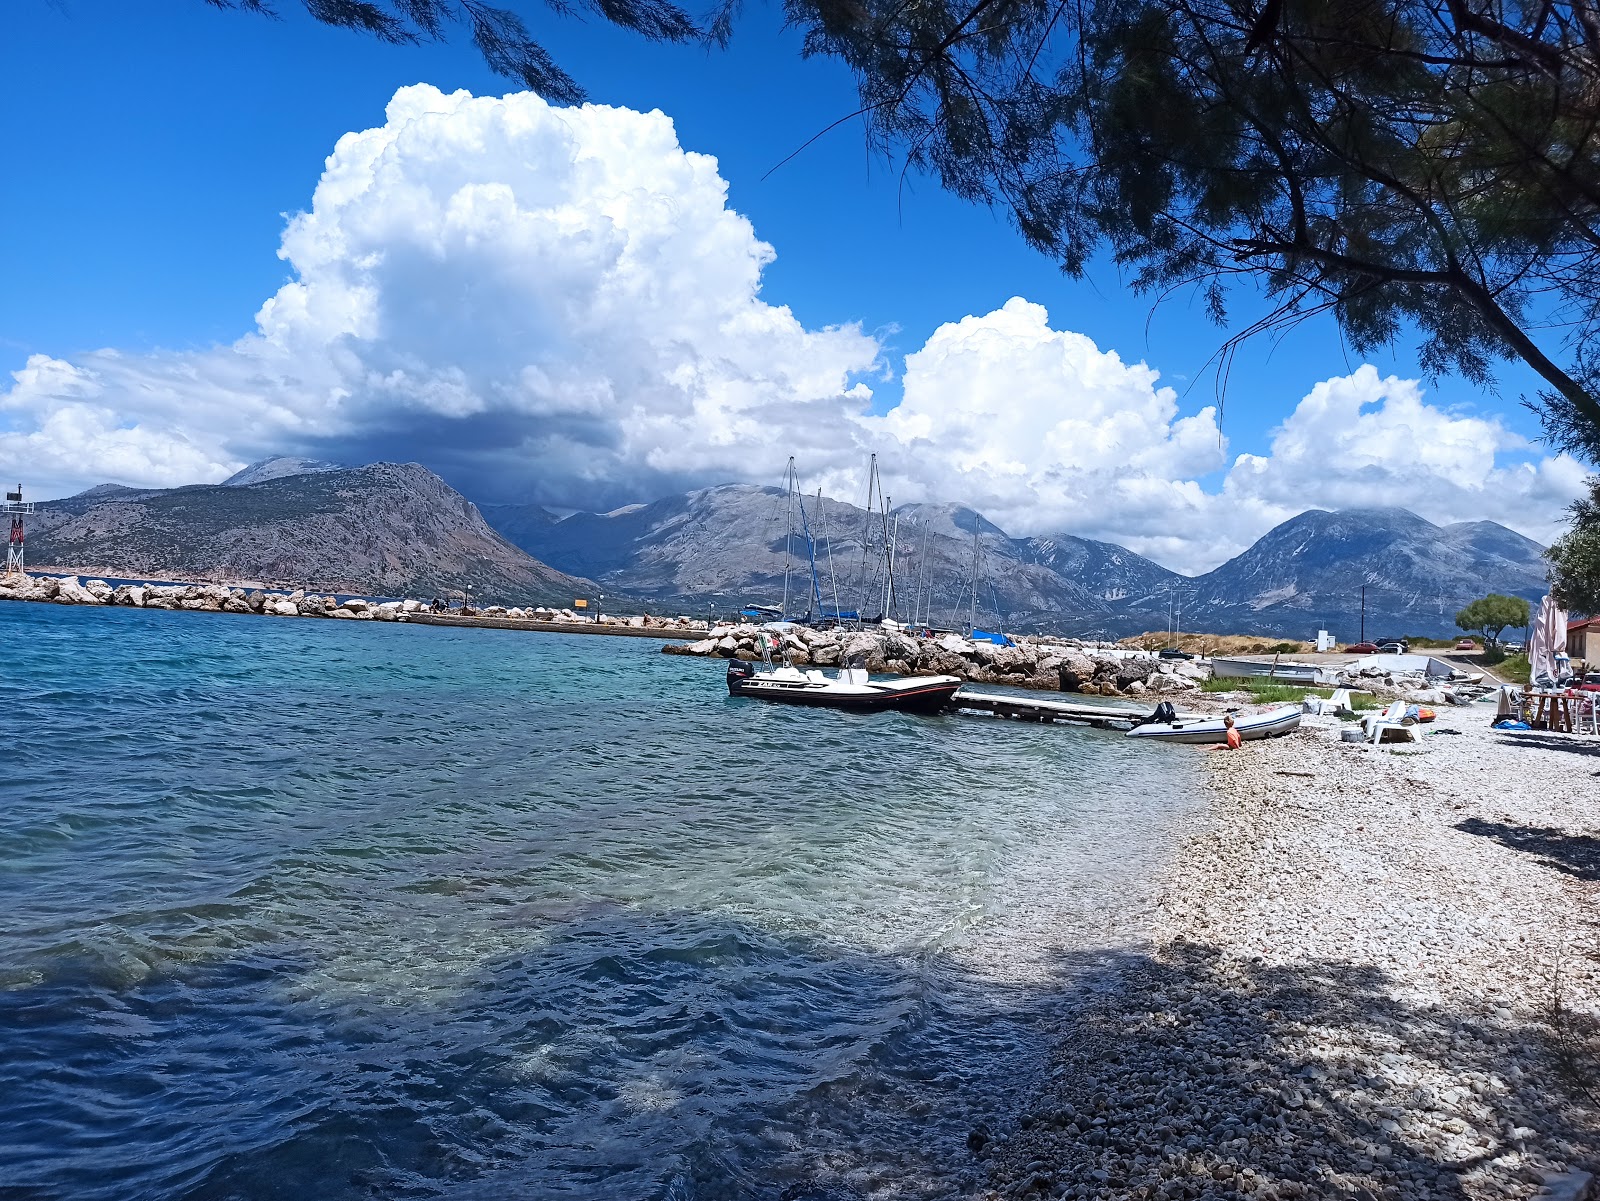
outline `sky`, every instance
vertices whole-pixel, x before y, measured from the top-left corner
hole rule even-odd
[[[1181,296],[1154,310],[1104,263],[1076,282],[1027,247],[1002,214],[958,200],[868,150],[858,122],[808,140],[856,108],[850,76],[834,62],[805,59],[770,9],[749,9],[728,51],[652,46],[601,23],[556,19],[524,5],[539,36],[591,95],[586,107],[559,109],[491,74],[467,42],[397,48],[312,23],[288,0],[277,22],[193,1],[18,0],[0,118],[10,165],[0,185],[0,476],[49,497],[109,481],[147,487],[218,481],[254,459],[285,452],[349,462],[422,461],[474,500],[599,510],[724,481],[778,483],[792,454],[805,486],[853,500],[875,452],[894,500],[970,503],[1013,535],[1059,532],[1120,542],[1181,571],[1205,571],[1302,509],[1400,504],[1438,522],[1490,518],[1548,542],[1585,471],[1545,451],[1519,398],[1534,381],[1508,365],[1494,394],[1453,378],[1425,381],[1410,347],[1367,359],[1350,355],[1327,320],[1245,345],[1222,392],[1208,365],[1226,335]]]

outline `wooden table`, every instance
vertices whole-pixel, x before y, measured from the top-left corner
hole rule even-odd
[[[1531,704],[1529,724],[1537,728],[1543,727],[1553,732],[1571,733],[1573,729],[1573,717],[1576,704],[1582,699],[1563,692],[1530,691],[1524,697]]]

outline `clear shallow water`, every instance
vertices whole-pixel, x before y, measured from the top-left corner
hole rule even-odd
[[[1192,757],[1102,733],[959,718],[834,715],[726,698],[719,663],[663,656],[653,641],[0,603],[0,699],[9,768],[0,790],[0,1195],[48,1198],[773,1198],[934,1197],[967,1193],[979,1178],[964,1136],[1017,1098],[1045,1050],[1040,1027],[1070,982],[1135,933],[1143,881],[1190,789]]]

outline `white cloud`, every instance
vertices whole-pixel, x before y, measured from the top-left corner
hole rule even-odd
[[[1185,414],[1155,371],[1050,324],[1046,310],[1023,299],[940,327],[904,364],[904,401],[883,416],[870,415],[871,382],[889,370],[880,344],[853,326],[812,330],[759,292],[774,251],[728,203],[715,159],[683,150],[667,117],[597,106],[558,110],[529,94],[483,99],[417,85],[396,93],[382,126],[340,138],[306,211],[290,220],[279,251],[294,273],[236,343],[200,352],[32,357],[0,399],[0,473],[57,494],[108,480],[155,487],[217,479],[269,452],[349,460],[420,459],[479,499],[535,499],[566,507],[600,508],[728,479],[770,483],[793,453],[811,485],[855,499],[869,451],[879,451],[896,500],[963,500],[1015,533],[1066,532],[1118,541],[1182,570],[1208,568],[1302,508],[1398,503],[1439,521],[1490,516],[1547,539],[1583,473],[1570,459],[1505,464],[1526,448],[1496,421],[1431,407],[1413,382],[1381,378],[1370,368],[1317,385],[1274,433],[1268,456],[1238,455],[1219,495],[1197,482],[1228,466],[1214,409]]]
[[[63,489],[114,479],[156,486],[220,477],[250,457],[289,448],[424,458],[495,489],[566,499],[582,484],[660,488],[747,471],[751,448],[768,449],[793,429],[836,427],[871,398],[856,376],[878,369],[879,344],[853,327],[806,330],[789,311],[759,298],[760,276],[774,252],[728,204],[714,159],[683,151],[666,116],[595,106],[557,110],[531,94],[485,99],[416,85],[395,94],[384,126],[340,138],[307,210],[289,222],[280,251],[295,275],[257,314],[257,330],[232,345],[194,354],[85,354],[72,363],[33,359],[1,402],[9,432],[0,433],[0,465]],[[60,422],[66,410],[123,435],[85,438]]]
[[[1239,455],[1226,477],[1216,525],[1227,531],[1239,549],[1274,524],[1308,508],[1402,507],[1438,523],[1491,518],[1547,544],[1564,526],[1564,507],[1581,492],[1587,469],[1567,455],[1511,462],[1506,455],[1529,450],[1529,444],[1497,420],[1429,405],[1417,381],[1382,376],[1368,364],[1349,375],[1319,382],[1272,434],[1269,455]]]
[[[1102,352],[1085,335],[1052,329],[1044,307],[1015,297],[998,311],[942,326],[906,362],[903,401],[882,418],[863,421],[869,440],[887,445],[887,468],[913,481],[918,494],[905,499],[961,499],[1011,531],[1067,531],[1093,537],[1158,538],[1175,511],[1190,511],[1203,498],[1193,479],[1224,466],[1224,446],[1212,407],[1182,418],[1172,389],[1157,386],[1158,373],[1143,364],[1125,364],[1115,352]]]

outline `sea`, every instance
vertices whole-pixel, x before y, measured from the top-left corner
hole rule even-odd
[[[1140,950],[1154,879],[1200,789],[1193,748],[1137,746],[1115,733],[971,717],[837,714],[728,698],[719,662],[662,655],[650,640],[0,602],[0,1193],[7,1201],[346,1198],[850,1199],[966,1197],[982,1190],[985,1170],[968,1137],[1013,1128],[1073,1007]]]

